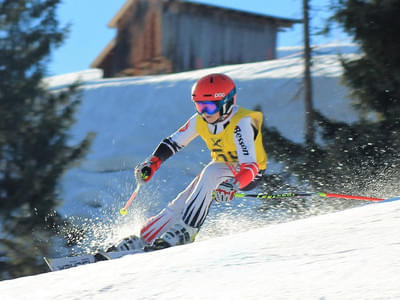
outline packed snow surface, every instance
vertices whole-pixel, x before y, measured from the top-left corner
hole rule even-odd
[[[0,294],[2,300],[37,300],[128,299],[315,299],[321,300],[336,299],[400,299],[400,228],[400,197],[396,197],[397,201],[367,205],[343,211],[280,224],[272,225],[242,233],[225,236],[149,253],[132,255],[111,261],[100,262],[65,270],[12,280],[0,282]]]

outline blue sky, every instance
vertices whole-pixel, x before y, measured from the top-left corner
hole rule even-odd
[[[90,64],[107,44],[116,35],[116,30],[106,27],[109,22],[127,0],[85,0],[81,1],[73,0],[63,0],[59,7],[58,17],[60,21],[64,25],[68,23],[71,25],[69,36],[61,47],[53,51],[48,68],[49,75],[56,75],[84,70],[88,69]],[[267,15],[298,19],[302,19],[302,0],[191,0],[191,1],[259,13]],[[324,20],[329,14],[328,4],[330,0],[310,0],[313,9],[311,13],[313,20],[312,25],[315,32],[322,26]],[[295,25],[294,27],[278,34],[278,46],[293,46],[302,44],[302,25]],[[312,38],[312,43],[317,44],[340,40],[342,41],[347,37],[339,29],[328,37],[316,36]]]

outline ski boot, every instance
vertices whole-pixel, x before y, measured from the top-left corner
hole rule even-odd
[[[146,246],[146,242],[142,239],[141,238],[136,236],[137,235],[133,235],[126,238],[125,238],[115,245],[108,248],[106,252],[126,251],[142,249]]]
[[[168,230],[158,238],[154,241],[152,245],[148,247],[145,247],[145,251],[159,250],[178,245],[182,245],[193,242],[197,234],[198,229],[185,224],[182,220],[180,223],[174,225]]]
[[[110,257],[105,253],[100,251],[94,254],[94,258],[95,262],[102,261],[110,260]]]

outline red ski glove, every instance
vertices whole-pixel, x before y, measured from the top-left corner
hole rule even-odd
[[[235,178],[231,178],[221,183],[214,192],[213,195],[214,199],[218,202],[228,201],[232,201],[235,196],[236,193],[240,186],[239,182],[237,182]]]
[[[158,157],[154,156],[140,164],[136,167],[134,172],[135,174],[136,181],[141,184],[143,183],[147,183],[152,177],[156,171],[160,168],[161,162],[161,161]]]
[[[240,170],[237,174],[236,171],[231,169],[234,174],[234,177],[225,181],[221,183],[213,193],[213,197],[217,202],[224,201],[230,201],[234,198],[237,191],[246,187],[254,178],[257,174],[258,170],[258,164],[254,162],[255,163],[244,163],[240,164]]]

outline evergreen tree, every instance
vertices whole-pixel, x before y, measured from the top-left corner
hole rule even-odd
[[[400,27],[400,20],[398,16],[400,12],[400,2],[395,0],[376,0],[372,1],[354,0],[339,0],[336,7],[335,18],[354,39],[361,47],[363,54],[360,58],[350,61],[344,61],[345,72],[344,77],[347,85],[351,88],[353,97],[358,100],[358,107],[362,110],[368,112],[373,111],[379,114],[380,121],[387,120],[393,122],[397,125],[400,120],[400,91],[398,88],[400,81],[400,39],[398,34]]]
[[[381,172],[390,173],[394,176],[399,176],[396,172],[400,164],[400,91],[398,87],[400,83],[400,38],[398,34],[400,27],[400,2],[395,0],[376,0],[372,1],[350,0],[339,0],[334,17],[354,39],[360,46],[362,53],[360,58],[352,60],[343,60],[345,84],[349,86],[352,96],[357,102],[357,106],[363,114],[367,117],[351,128],[358,136],[352,135],[357,139],[354,143],[358,149],[362,148],[362,153],[365,159],[362,166],[366,174],[377,177]]]
[[[71,146],[68,142],[68,131],[74,121],[74,113],[80,102],[80,96],[77,92],[78,86],[74,85],[58,93],[48,91],[42,80],[45,74],[50,52],[62,42],[67,33],[67,28],[61,28],[56,18],[56,9],[61,0],[0,0],[0,223],[0,279],[4,279],[37,273],[45,270],[41,257],[47,254],[50,250],[54,227],[62,221],[55,210],[60,201],[57,185],[58,181],[68,166],[83,157],[90,143],[90,137],[86,138],[77,145]]]
[[[307,145],[295,144],[279,135],[275,129],[264,128],[265,140],[269,142],[266,146],[269,151],[270,157],[286,165],[285,173],[273,175],[278,179],[278,188],[287,188],[287,182],[293,182],[298,186],[304,185],[308,189],[331,192],[354,193],[374,193],[378,196],[383,196],[381,183],[390,182],[398,187],[400,158],[400,89],[400,38],[397,34],[400,30],[400,2],[396,0],[335,0],[333,17],[354,39],[361,48],[361,55],[355,59],[342,59],[344,71],[343,78],[350,91],[350,95],[360,112],[360,121],[350,124],[328,119],[318,112],[313,112],[314,126],[319,127],[318,131],[324,141],[320,144]],[[353,203],[345,201],[350,205],[356,205],[357,201]],[[267,186],[272,179],[267,177]],[[341,209],[344,203],[340,201],[339,205]]]

